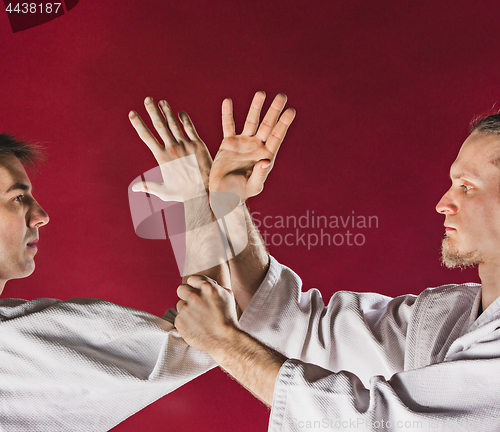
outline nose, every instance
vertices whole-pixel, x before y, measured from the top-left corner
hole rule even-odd
[[[458,209],[456,205],[453,201],[451,196],[451,192],[449,189],[441,198],[439,202],[437,203],[436,207],[436,211],[441,214],[456,214]]]
[[[33,228],[36,227],[38,228],[45,225],[49,222],[49,216],[41,206],[34,200],[30,213],[28,223],[29,227]]]

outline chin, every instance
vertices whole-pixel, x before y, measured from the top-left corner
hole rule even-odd
[[[449,268],[459,268],[463,269],[469,267],[473,267],[483,262],[480,255],[479,251],[475,250],[464,251],[451,244],[448,237],[445,237],[442,242],[441,255],[441,260],[442,264]]]
[[[27,263],[27,264],[23,266],[24,267],[18,271],[20,272],[17,272],[17,276],[16,276],[11,279],[18,279],[25,278],[31,275],[35,270],[35,264],[33,260],[31,263]]]

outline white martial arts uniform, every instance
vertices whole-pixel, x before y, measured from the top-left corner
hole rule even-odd
[[[293,359],[284,364],[277,379],[269,431],[354,430],[468,431],[477,428],[483,431],[500,431],[500,304],[500,300],[495,301],[476,321],[480,287],[474,284],[452,285],[426,290],[419,296],[404,296],[393,299],[378,294],[337,292],[326,309],[317,290],[301,293],[301,281],[292,271],[271,259],[270,271],[239,322],[248,332]],[[169,322],[149,314],[99,300],[75,299],[63,302],[49,299],[29,301],[7,299],[0,302],[0,431],[106,431],[148,404],[215,366],[207,354],[187,346]]]
[[[276,382],[269,431],[355,430],[366,431],[404,430],[415,431],[500,431],[500,299],[496,300],[476,319],[480,298],[480,284],[449,285],[428,289],[418,296],[407,295],[393,299],[379,294],[343,292],[335,292],[326,308],[317,289],[301,293],[301,282],[298,276],[272,259],[270,269],[263,283],[245,311],[240,322],[247,331],[292,359],[283,364]]]
[[[28,431],[45,432],[81,431],[95,432],[106,431],[149,404],[216,365],[206,353],[188,347],[168,321],[144,312],[93,299],[73,299],[65,302],[49,299],[41,299],[30,301],[7,299],[0,301],[0,431],[24,432]]]

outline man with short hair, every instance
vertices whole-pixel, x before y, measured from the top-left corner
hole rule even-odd
[[[165,319],[97,299],[73,299],[65,301],[43,298],[35,300],[0,299],[0,374],[1,380],[0,429],[7,431],[106,431],[152,402],[214,366],[208,355],[190,349],[181,339],[166,315]],[[40,158],[37,148],[0,133],[0,290],[8,280],[29,276],[34,270],[40,228],[49,222],[48,215],[33,197],[33,189],[23,164],[34,166]]]
[[[154,401],[217,365],[208,354],[191,348],[182,339],[173,326],[174,314],[168,310],[163,318],[97,299],[73,299],[65,301],[43,298],[30,301],[11,299],[0,299],[0,374],[1,380],[0,429],[7,431],[106,431]],[[34,271],[39,229],[49,222],[48,216],[34,198],[30,181],[23,165],[35,165],[40,156],[36,148],[5,134],[0,134],[0,282],[2,290],[7,280],[29,276]],[[185,112],[181,119],[187,138],[166,104],[160,113],[153,109],[155,115],[165,115],[169,120],[163,135],[169,139],[168,146],[152,147],[159,162],[170,162],[185,156],[196,156],[208,176],[212,159]],[[265,116],[267,133],[278,147],[284,137],[283,124],[277,121],[278,115]],[[229,283],[226,264],[209,268],[201,267],[198,274],[212,277],[222,284]],[[188,212],[185,225],[195,227],[200,221]],[[130,118],[144,139],[145,131],[138,122],[139,116]],[[196,209],[210,210],[207,196],[205,202],[197,201]],[[214,240],[214,235],[210,234],[195,241]],[[187,253],[197,249],[197,244],[188,244]],[[246,137],[234,137],[235,144]],[[145,105],[151,113],[151,101]],[[200,257],[199,250],[191,256]]]
[[[47,214],[32,196],[32,187],[22,163],[33,166],[42,157],[36,147],[25,144],[6,134],[0,134],[0,225],[3,229],[0,229],[0,293],[2,292],[7,280],[29,276],[35,269],[34,257],[37,251],[38,233],[39,228],[48,223],[49,219]]]
[[[208,353],[224,369],[272,409],[269,431],[344,430],[415,430],[466,431],[478,426],[483,431],[499,431],[500,424],[500,278],[500,115],[493,115],[479,122],[464,143],[450,170],[452,185],[436,206],[437,211],[445,216],[445,237],[443,241],[443,262],[449,267],[477,265],[482,284],[447,285],[425,290],[418,296],[409,295],[393,298],[371,293],[336,292],[326,307],[318,291],[301,292],[301,281],[295,273],[268,256],[262,240],[251,242],[243,255],[229,262],[233,293],[202,276],[192,276],[177,289],[180,300],[175,325],[187,344]],[[209,186],[210,192],[229,191],[238,194],[243,204],[250,195],[249,190],[261,192],[264,178],[259,184],[250,184],[248,173],[274,162],[274,153],[263,157],[265,144],[248,143],[243,147],[232,142],[235,135],[230,100],[223,107],[224,140],[211,168]],[[244,130],[255,133],[258,116],[250,111]],[[234,296],[243,313],[239,319],[231,305]],[[256,240],[256,227],[249,225],[249,234]],[[223,172],[230,159],[233,172]],[[260,100],[257,95],[252,106],[259,106]]]

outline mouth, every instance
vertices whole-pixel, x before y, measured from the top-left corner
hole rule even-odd
[[[456,231],[456,228],[455,228],[451,226],[446,224],[446,222],[444,223],[445,231],[448,232]]]
[[[38,238],[35,239],[31,241],[32,242],[27,243],[27,246],[35,250],[37,250],[37,244],[39,240]]]

